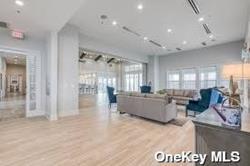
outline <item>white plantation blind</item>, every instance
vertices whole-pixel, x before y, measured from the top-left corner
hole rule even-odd
[[[167,85],[168,89],[180,89],[180,71],[170,71],[168,72],[167,81]]]
[[[196,89],[196,70],[194,69],[184,69],[182,72],[182,89]]]
[[[215,67],[206,67],[204,68],[200,68],[199,72],[200,76],[200,89],[207,88],[211,88],[216,86],[217,84],[217,68]]]
[[[36,64],[36,57],[34,56],[29,56],[27,57],[28,59],[28,72],[29,76],[28,74],[29,80],[29,99],[30,103],[29,108],[30,111],[35,110],[36,110],[36,101],[37,97],[36,94],[37,96],[36,89],[37,89],[36,84],[36,79],[37,81],[36,75],[37,77],[36,72],[36,67],[39,67]]]

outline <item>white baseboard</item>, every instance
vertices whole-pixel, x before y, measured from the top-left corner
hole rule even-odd
[[[45,116],[45,111],[41,110],[36,110],[32,111],[26,112],[26,117],[28,118],[41,116]]]

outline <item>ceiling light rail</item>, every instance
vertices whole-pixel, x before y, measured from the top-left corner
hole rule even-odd
[[[106,15],[102,15],[100,16],[101,22],[102,25],[104,22],[104,20],[109,22],[114,26],[116,26],[129,33],[143,39],[145,41],[147,41],[156,46],[160,48],[165,50],[166,49],[165,45],[163,48],[162,44],[159,43],[155,41],[149,39],[148,37],[144,36],[144,37],[139,33],[126,26],[121,26],[121,24],[118,24],[115,20],[111,21],[107,21],[110,20],[107,18],[110,18]],[[168,32],[172,32],[172,29],[168,29]]]
[[[204,28],[206,33],[209,34],[211,34],[212,33],[207,24],[203,24],[203,28]]]
[[[194,1],[196,0],[188,0],[189,3],[191,7],[195,14],[199,15],[200,14],[200,10],[196,2]]]

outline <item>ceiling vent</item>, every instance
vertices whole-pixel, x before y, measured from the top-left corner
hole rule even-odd
[[[198,15],[200,12],[199,8],[196,2],[194,1],[196,0],[188,0],[189,3],[192,8],[192,9],[194,12],[194,13]]]
[[[179,48],[176,48],[176,50],[181,51],[183,49]]]
[[[139,37],[142,36],[138,33],[132,30],[125,26],[123,26],[122,29],[137,36]]]
[[[205,42],[200,43],[204,46],[206,46],[208,44]]]
[[[162,48],[162,45],[152,40],[150,40],[148,41],[158,47]]]
[[[203,28],[204,28],[207,34],[211,34],[212,33],[207,24],[203,24]]]
[[[101,24],[105,24],[104,23],[108,18],[108,16],[106,15],[102,15],[100,16],[101,22]]]
[[[100,55],[96,57],[95,60],[96,61],[100,60],[101,57],[102,59],[102,55]]]
[[[8,24],[5,22],[1,22],[0,20],[0,28],[6,28],[4,29],[8,28]]]
[[[86,63],[86,60],[79,60],[80,63]]]
[[[108,64],[115,60],[115,58],[110,58],[107,62]]]
[[[80,59],[82,59],[88,54],[84,52],[83,52],[80,57]]]

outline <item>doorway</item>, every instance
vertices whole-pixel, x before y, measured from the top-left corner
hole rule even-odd
[[[1,52],[0,55],[0,116],[0,120],[5,120],[17,118],[22,118],[26,116],[26,61],[26,56],[21,54],[9,53],[5,52]]]

